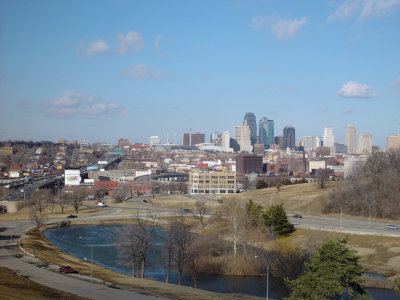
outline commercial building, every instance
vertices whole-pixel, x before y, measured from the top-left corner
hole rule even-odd
[[[157,136],[150,136],[149,140],[149,144],[150,146],[159,145],[161,144],[160,138]]]
[[[189,173],[189,194],[232,194],[236,192],[236,174],[229,172],[204,172],[197,171]]]
[[[250,128],[247,123],[247,120],[244,120],[244,124],[241,127],[241,137],[239,142],[240,146],[240,152],[245,153],[252,153],[253,148],[252,150],[251,136],[251,132]]]
[[[350,154],[356,153],[357,152],[356,141],[356,129],[354,125],[350,124],[346,126],[346,140],[347,152]]]
[[[287,149],[285,148],[295,149],[295,128],[291,126],[285,126],[283,130],[283,150]]]
[[[395,135],[397,136],[389,136],[387,139],[387,149],[390,150],[400,150],[400,134]]]
[[[331,148],[331,152],[333,152],[334,142],[334,138],[333,129],[331,126],[327,126],[329,127],[324,128],[323,139],[323,146],[325,147],[329,147]]]
[[[246,122],[250,129],[250,133],[251,145],[253,145],[256,143],[257,131],[257,126],[255,114],[251,112],[247,112],[244,117],[243,125]]]
[[[225,131],[222,133],[221,144],[222,148],[224,152],[233,152],[233,150],[230,145],[230,140],[231,140],[230,136],[230,132],[229,131]]]
[[[269,120],[265,117],[264,117],[260,120],[259,125],[259,135],[260,143],[264,144],[264,146],[266,149],[270,147],[274,142],[274,124],[273,120]]]
[[[365,154],[370,154],[372,151],[372,135],[370,134],[361,134],[359,135],[358,144],[358,153]]]
[[[236,172],[240,174],[259,173],[261,173],[263,168],[263,158],[262,156],[252,155],[238,155],[236,158]]]
[[[197,132],[198,133],[192,133],[191,131],[188,133],[184,133],[183,136],[183,145],[195,146],[196,144],[200,144],[205,143],[205,135],[206,134]]]

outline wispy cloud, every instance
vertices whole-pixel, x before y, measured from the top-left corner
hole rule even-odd
[[[362,21],[367,19],[374,18],[382,18],[400,9],[400,0],[344,0],[340,6],[327,18],[327,21],[330,22],[341,20],[346,20],[356,16],[358,20]]]
[[[344,109],[343,113],[347,114],[355,112],[354,111],[354,109],[352,108],[348,108]]]
[[[145,47],[145,43],[142,37],[139,32],[133,31],[129,31],[125,36],[123,33],[119,33],[117,36],[119,42],[119,46],[116,50],[115,52],[119,54],[123,54],[132,52],[135,53],[139,52]]]
[[[110,51],[111,49],[109,45],[102,39],[98,39],[97,41],[93,42],[86,46],[83,44],[82,44],[77,48],[76,52],[79,54],[85,55],[88,56],[92,56],[98,53],[106,53]]]
[[[258,91],[263,91],[267,88],[269,87],[269,83],[265,83],[263,84],[258,87]]]
[[[371,98],[378,97],[378,94],[369,86],[365,84],[361,84],[357,82],[350,81],[346,83],[345,83],[340,90],[339,89],[338,95],[342,97],[357,98]]]
[[[159,56],[166,56],[166,53],[165,52],[161,50],[160,43],[161,43],[162,37],[161,35],[157,35],[155,39],[154,46],[154,48],[156,52]]]
[[[391,86],[393,90],[393,91],[392,95],[396,97],[400,97],[400,77],[398,77],[391,85]],[[400,108],[400,103],[399,106]]]
[[[275,92],[293,92],[297,91],[297,86],[287,86],[285,87],[279,87],[274,89]]]
[[[127,110],[118,104],[106,102],[97,97],[91,96],[85,96],[80,93],[72,91],[64,91],[62,96],[56,99],[42,103],[42,111],[46,114],[53,117],[60,118],[71,118],[81,116],[97,116],[101,115],[112,114],[123,115],[127,113]]]
[[[147,66],[143,64],[137,64],[139,65],[130,66],[125,69],[121,70],[120,71],[120,75],[123,77],[131,79],[147,79],[162,80],[166,78],[164,78],[160,69],[154,71],[150,68]]]
[[[273,15],[265,17],[263,16],[256,16],[252,18],[252,22],[251,27],[255,30],[268,30],[280,40],[288,40],[296,37],[301,28],[308,22],[308,17],[303,17],[299,19],[291,19],[285,20],[280,17],[272,16]]]

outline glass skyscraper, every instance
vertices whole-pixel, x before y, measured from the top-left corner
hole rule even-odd
[[[289,148],[291,149],[295,149],[295,128],[291,126],[286,126],[283,130],[283,149]]]
[[[264,144],[264,148],[269,148],[270,145],[274,143],[274,124],[273,120],[269,120],[265,117],[264,117],[260,120],[259,125],[259,133],[260,143]]]

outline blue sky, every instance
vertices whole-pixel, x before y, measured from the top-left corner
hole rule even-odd
[[[355,124],[358,133],[372,133],[374,145],[385,148],[387,136],[400,133],[400,0],[290,1],[121,1],[13,1],[1,0],[0,5],[0,140],[57,140],[61,138],[115,143],[121,137],[147,143],[150,135],[158,135],[165,141],[166,130],[177,131],[179,140],[182,130],[205,132],[207,137],[213,131],[233,130],[234,126],[241,125],[245,112],[255,112],[258,121],[264,116],[275,121],[275,135],[281,134],[284,126],[295,126],[297,141],[307,135],[322,136],[324,127],[333,126],[336,141],[344,143],[346,124]]]

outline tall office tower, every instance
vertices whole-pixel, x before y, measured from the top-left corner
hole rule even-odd
[[[295,149],[295,128],[291,126],[285,126],[283,130],[283,150],[287,149],[285,148]]]
[[[241,126],[241,130],[240,147],[240,152],[245,153],[252,153],[251,134],[250,128],[247,123],[247,120],[244,120],[244,124]]]
[[[187,145],[194,146],[197,144],[204,143],[205,141],[205,135],[206,134],[197,132],[198,133],[192,133],[191,131],[188,133],[184,133],[183,140],[183,145]]]
[[[264,147],[267,148],[274,143],[274,124],[273,120],[269,120],[265,117],[264,117],[260,120],[259,125],[259,135],[260,143],[264,144]]]
[[[240,140],[241,134],[241,126],[235,126],[234,129],[234,134],[233,138],[237,140]]]
[[[400,134],[395,135],[397,136],[389,136],[387,139],[387,150],[389,151],[393,150],[396,151],[400,150]]]
[[[330,148],[334,147],[334,141],[333,128],[330,126],[329,126],[324,129],[323,140],[323,146],[326,147],[330,147]],[[332,153],[332,150],[331,151]]]
[[[372,151],[372,135],[370,134],[361,134],[359,135],[358,144],[358,152],[364,154],[370,154]]]
[[[283,149],[283,136],[281,135],[279,136],[274,137],[274,144],[278,145],[281,150]]]
[[[251,145],[253,145],[256,143],[257,131],[257,127],[256,118],[253,112],[247,112],[244,117],[244,121],[247,121],[247,125],[248,125],[250,129],[250,133]]]
[[[159,137],[157,136],[150,136],[149,141],[150,146],[159,145],[161,142]]]
[[[232,152],[233,150],[230,146],[230,132],[228,131],[223,131],[222,134],[222,147],[224,152]]]
[[[346,139],[347,153],[352,154],[357,152],[356,143],[356,129],[354,125],[350,124],[346,126]]]
[[[305,136],[304,139],[304,149],[305,151],[314,150],[317,148],[317,138],[312,136]]]

